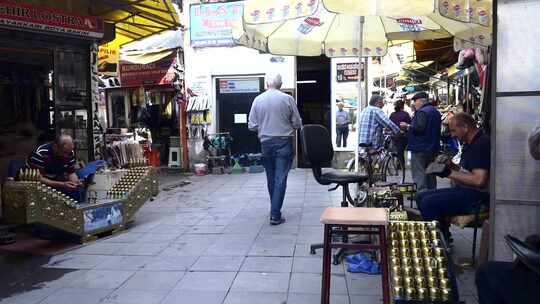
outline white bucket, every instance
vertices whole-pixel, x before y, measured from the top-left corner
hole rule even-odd
[[[195,174],[198,176],[203,176],[207,174],[207,165],[203,163],[199,163],[194,165]]]

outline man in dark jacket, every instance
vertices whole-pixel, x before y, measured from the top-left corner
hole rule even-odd
[[[412,177],[417,186],[418,192],[429,190],[436,189],[436,176],[426,174],[426,168],[435,158],[440,149],[441,115],[439,111],[429,102],[428,94],[425,92],[419,92],[412,97],[416,111],[411,124],[404,123],[400,123],[400,127],[408,131],[408,150],[411,151],[411,165]]]

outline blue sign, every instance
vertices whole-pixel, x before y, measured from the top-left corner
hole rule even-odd
[[[122,224],[123,220],[123,207],[121,203],[116,203],[111,205],[95,208],[84,211],[84,229],[86,233],[91,233],[111,226],[116,225]]]
[[[241,23],[243,14],[243,2],[233,2],[231,3],[222,3],[198,5],[191,5],[190,10],[190,36],[191,46],[195,48],[206,47],[233,46],[234,44],[232,33],[232,27],[234,23]]]

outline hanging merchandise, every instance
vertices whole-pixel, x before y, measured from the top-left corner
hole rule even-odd
[[[194,96],[189,98],[187,104],[186,109],[188,116],[188,130],[189,138],[194,139],[203,139],[207,132],[207,126],[211,124],[212,120],[212,115],[210,111],[210,105],[208,96]]]

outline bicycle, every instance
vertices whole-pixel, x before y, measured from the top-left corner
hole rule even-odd
[[[384,182],[405,183],[405,173],[406,169],[405,165],[399,157],[392,144],[392,139],[390,135],[385,135],[383,148],[373,149],[369,146],[363,146],[363,151],[360,151],[358,156],[359,164],[358,168],[359,173],[368,175],[369,179],[369,185],[371,186],[377,182]],[[347,161],[347,169],[352,173],[355,169],[355,159],[354,157]]]

